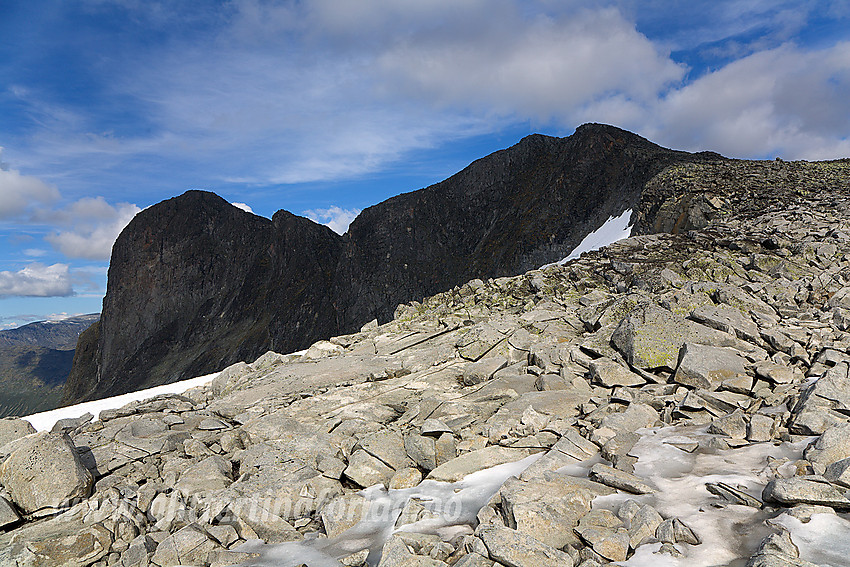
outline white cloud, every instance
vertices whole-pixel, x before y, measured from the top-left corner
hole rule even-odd
[[[635,127],[655,141],[673,147],[692,150],[710,149],[731,156],[780,156],[787,159],[831,159],[850,155],[850,74],[850,43],[841,43],[822,50],[805,50],[790,44],[754,54],[734,62],[670,93],[640,113],[635,111],[623,125]]]
[[[565,134],[584,121],[609,122],[638,131],[664,144],[689,149],[715,149],[741,158],[780,152],[786,157],[829,157],[845,152],[844,120],[831,121],[846,108],[848,86],[828,73],[806,74],[797,64],[800,57],[814,70],[838,69],[843,54],[835,46],[809,52],[784,42],[814,31],[810,20],[829,9],[839,15],[843,3],[749,0],[697,0],[679,4],[663,0],[419,0],[300,1],[234,0],[220,10],[202,11],[203,32],[171,36],[160,45],[122,52],[119,68],[97,66],[116,100],[122,100],[145,127],[112,135],[97,114],[47,105],[37,92],[14,86],[9,91],[43,125],[28,159],[33,163],[56,163],[54,172],[76,180],[94,170],[114,174],[130,162],[140,170],[157,161],[164,170],[181,171],[195,183],[233,181],[264,185],[350,178],[377,171],[415,151],[446,145],[452,141],[521,125]],[[167,3],[126,0],[134,20],[156,22],[169,30],[197,22],[190,10]],[[690,70],[672,60],[672,50],[681,61],[707,60],[711,70]],[[773,52],[789,54],[791,65]]]
[[[65,209],[52,212],[51,216],[59,223],[68,226],[69,230],[55,231],[44,237],[54,248],[69,258],[81,258],[95,260],[108,260],[111,254],[112,246],[120,233],[141,209],[136,205],[128,203],[120,203],[114,206],[109,204],[101,197],[85,198],[75,202]]]
[[[325,209],[317,209],[304,211],[304,215],[315,222],[325,225],[332,229],[336,233],[341,235],[346,232],[350,224],[362,210],[358,209],[343,209],[337,206],[332,206]]]
[[[230,204],[240,209],[250,213],[254,213],[253,212],[252,208],[248,205],[244,203],[236,202],[234,202]]]
[[[612,93],[624,93],[636,100],[652,100],[669,84],[680,80],[685,70],[672,61],[614,9],[584,10],[557,18],[540,16],[526,21],[506,10],[500,13],[482,5],[482,20],[474,33],[463,32],[449,37],[430,35],[392,46],[378,60],[386,81],[414,96],[425,96],[439,103],[492,109],[498,112],[539,119],[564,118],[569,109]]]
[[[48,251],[41,249],[36,249],[30,248],[23,251],[24,255],[32,257],[40,257],[46,255]]]
[[[43,297],[66,296],[73,295],[69,265],[59,263],[47,266],[40,263],[32,263],[18,271],[0,271],[0,297],[9,296],[22,296]]]
[[[44,205],[59,200],[59,193],[56,188],[45,183],[36,177],[23,175],[17,170],[10,169],[7,164],[0,163],[0,219],[9,219],[21,215],[33,206],[39,204]],[[4,149],[0,148],[0,158]]]

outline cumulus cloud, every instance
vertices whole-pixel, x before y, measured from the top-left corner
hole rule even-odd
[[[338,234],[342,235],[346,232],[350,224],[362,210],[358,209],[346,209],[336,206],[332,206],[325,209],[316,209],[304,211],[304,215],[315,222],[325,225]]]
[[[129,102],[128,113],[144,126],[114,135],[96,112],[67,112],[38,100],[38,93],[16,88],[9,90],[45,126],[37,135],[36,161],[56,163],[56,173],[101,171],[113,175],[129,163],[145,176],[154,161],[173,175],[185,174],[194,183],[233,181],[262,185],[345,179],[378,171],[416,151],[443,146],[455,140],[522,127],[567,135],[582,121],[610,122],[637,131],[667,145],[689,149],[713,149],[742,158],[780,152],[785,157],[832,157],[846,146],[845,121],[831,119],[846,110],[847,90],[840,68],[845,54],[827,38],[808,50],[788,42],[821,31],[824,17],[848,18],[845,0],[831,2],[698,0],[675,3],[663,0],[419,0],[362,0],[342,3],[334,0],[232,0],[219,10],[203,11],[204,25],[175,3],[122,1],[136,22],[155,22],[168,41],[126,51],[117,69],[108,62],[97,67],[113,95]]]
[[[513,18],[487,10],[475,33],[459,33],[449,38],[430,35],[414,41],[394,45],[378,59],[387,81],[396,81],[412,95],[426,96],[442,104],[475,105],[506,113],[541,119],[563,118],[565,109],[573,108],[610,93],[626,93],[631,99],[652,100],[668,85],[682,79],[684,70],[644,36],[614,8],[595,11],[584,10],[557,18],[541,16],[524,22],[515,29],[510,29]]]
[[[73,295],[73,291],[70,272],[67,264],[58,263],[50,265],[46,265],[39,263],[32,263],[18,271],[0,271],[0,297],[15,296],[48,297]]]
[[[59,193],[56,188],[33,176],[23,175],[18,171],[10,168],[7,164],[0,162],[0,220],[10,219],[19,216],[35,205],[44,205],[59,200]],[[0,158],[4,149],[0,148]]]
[[[832,47],[818,50],[805,50],[791,43],[744,57],[679,88],[671,90],[663,97],[649,104],[640,105],[626,100],[606,100],[586,110],[584,117],[603,117],[639,131],[654,141],[672,147],[691,150],[711,149],[734,157],[782,157],[790,159],[831,159],[850,155],[850,99],[845,95],[850,89],[850,43],[840,43]]]
[[[55,222],[67,226],[67,230],[53,231],[44,238],[57,250],[69,258],[80,258],[94,260],[108,260],[111,254],[112,246],[120,233],[141,209],[136,205],[128,203],[120,203],[114,206],[106,202],[103,197],[81,199],[73,203],[69,207],[50,213]]]

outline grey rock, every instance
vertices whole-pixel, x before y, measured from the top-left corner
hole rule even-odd
[[[681,347],[686,343],[693,343],[711,346],[737,346],[736,339],[727,334],[684,319],[660,307],[649,305],[637,309],[624,319],[618,326],[611,337],[612,344],[626,359],[630,365],[646,369],[665,368],[672,369],[676,368]]]
[[[328,537],[335,537],[346,530],[352,527],[365,518],[368,511],[369,506],[365,498],[359,494],[351,494],[338,497],[330,502],[321,509],[321,519]]]
[[[850,488],[850,458],[846,458],[832,463],[827,466],[823,475],[825,479],[832,483],[846,488]]]
[[[198,526],[194,525],[188,525],[162,541],[158,546],[152,558],[153,563],[164,566],[169,565],[205,564],[209,562],[209,558],[212,553],[221,549],[220,545]]]
[[[641,403],[632,403],[627,407],[625,411],[608,415],[600,421],[599,427],[611,429],[618,432],[633,432],[641,428],[654,426],[658,419],[658,414],[656,410],[647,404]]]
[[[829,465],[833,463],[844,459],[850,457],[850,423],[845,423],[840,425],[830,427],[811,445],[804,452],[804,456],[815,467],[817,472],[822,472]]]
[[[787,505],[804,504],[811,504],[828,506],[839,509],[850,509],[850,501],[845,496],[843,492],[822,478],[802,477],[772,479],[765,487],[762,494],[763,501],[774,502]]]
[[[544,472],[543,477],[531,478],[527,481],[510,479],[501,488],[500,495],[508,526],[530,535],[549,545],[560,549],[567,545],[578,543],[577,539],[571,530],[591,509],[591,502],[595,497],[615,493],[613,489],[588,480]]]
[[[761,508],[762,504],[759,500],[740,490],[725,483],[720,482],[718,483],[706,483],[706,489],[713,494],[717,495],[729,502],[735,504],[748,506],[756,508]]]
[[[691,343],[685,343],[679,353],[678,364],[673,379],[678,383],[685,385],[708,390],[715,390],[726,380],[730,380],[746,374],[745,369],[746,360],[736,350],[729,348],[708,346]]]
[[[630,517],[628,530],[630,547],[634,549],[650,540],[654,540],[658,526],[663,522],[662,516],[653,508],[647,505],[643,505]]]
[[[793,368],[783,365],[767,361],[757,363],[753,368],[757,376],[774,384],[788,384],[793,382],[802,380],[802,374]]]
[[[776,432],[776,422],[773,417],[767,415],[757,414],[752,414],[748,424],[746,439],[752,442],[766,442],[772,440]]]
[[[529,456],[531,452],[525,449],[496,446],[492,446],[482,449],[463,454],[437,467],[427,475],[428,479],[447,482],[457,482],[471,473],[502,464],[514,462]]]
[[[67,435],[42,432],[31,436],[22,442],[3,464],[0,468],[0,481],[10,493],[14,502],[25,512],[32,513],[45,508],[59,508],[77,499],[89,497],[93,484],[93,475],[84,467],[73,443]]]
[[[350,457],[348,466],[344,472],[345,476],[364,488],[379,484],[387,485],[394,474],[394,470],[385,463],[364,450],[358,450]]]
[[[36,432],[35,428],[27,421],[19,418],[7,417],[0,420],[0,447],[2,447],[10,442]]]
[[[72,418],[65,418],[57,420],[51,430],[52,433],[61,433],[73,430],[89,422],[93,419],[93,415],[87,412],[83,416]],[[0,447],[4,444],[0,439]]]
[[[490,558],[509,567],[573,567],[574,563],[570,555],[549,546],[526,534],[507,528],[495,526],[482,526],[477,532],[487,548]]]
[[[473,552],[464,556],[454,564],[454,567],[494,567],[494,562],[488,558]]]
[[[677,518],[672,518],[663,521],[658,527],[656,531],[656,537],[660,542],[673,544],[678,543],[686,543],[692,545],[699,545],[701,542],[700,538],[694,533],[692,529]]]
[[[491,379],[496,372],[507,365],[507,360],[501,356],[487,357],[467,365],[463,370],[462,378],[464,385],[471,386]]]
[[[589,473],[590,479],[608,486],[629,492],[635,494],[649,494],[654,492],[654,489],[637,476],[600,463],[598,463],[592,466]]]
[[[594,383],[610,388],[617,386],[630,386],[643,385],[646,381],[640,376],[625,368],[615,361],[604,359],[598,359],[591,362],[589,368],[589,375]]]
[[[625,561],[630,545],[630,538],[628,532],[624,529],[614,529],[595,526],[580,526],[574,529],[584,542],[586,542],[597,554],[610,561]]]
[[[191,466],[183,472],[174,488],[182,494],[187,495],[216,491],[228,487],[232,482],[232,464],[221,456],[213,455]]]
[[[417,465],[427,471],[431,471],[437,467],[436,460],[436,450],[435,441],[432,437],[428,437],[415,434],[408,434],[404,436],[404,446],[407,454]]]
[[[758,342],[760,336],[758,327],[748,314],[737,308],[723,304],[718,305],[705,305],[697,307],[689,316],[692,320],[712,328],[735,335],[744,340],[752,342]]]
[[[712,420],[708,432],[729,437],[733,439],[745,439],[747,435],[748,427],[743,411],[739,409],[722,417]]]
[[[18,523],[21,519],[21,518],[14,506],[1,496],[0,497],[0,529],[6,528],[11,525]]]
[[[444,433],[453,433],[453,430],[446,425],[443,421],[433,418],[428,418],[423,423],[420,429],[421,435],[426,436],[438,437]]]
[[[359,441],[360,446],[371,455],[379,459],[394,470],[398,470],[413,465],[407,454],[405,449],[403,437],[398,432],[385,430],[382,430],[363,436]]]
[[[395,472],[388,486],[389,489],[399,489],[412,488],[418,485],[422,479],[422,474],[417,468],[405,468]]]

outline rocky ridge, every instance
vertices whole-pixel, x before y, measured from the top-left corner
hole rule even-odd
[[[477,160],[462,171],[433,186],[397,196],[362,211],[343,237],[309,220],[280,210],[270,220],[242,211],[212,193],[193,190],[144,210],[124,229],[113,248],[101,322],[82,335],[64,397],[66,403],[110,396],[212,372],[238,361],[252,361],[267,351],[288,352],[303,349],[317,340],[355,331],[372,319],[387,323],[397,305],[432,295],[473,279],[513,275],[560,259],[609,218],[637,206],[645,183],[672,163],[723,160],[715,154],[694,154],[666,149],[629,132],[610,126],[588,123],[565,139],[531,134],[512,147]]]
[[[514,276],[472,281],[421,301],[400,305],[389,323],[370,322],[357,332],[317,342],[301,354],[267,353],[254,362],[232,364],[205,387],[59,423],[48,433],[32,434],[20,420],[0,420],[0,525],[0,564],[130,566],[269,564],[297,565],[320,566],[329,556],[347,566],[427,567],[594,567],[642,555],[690,565],[727,563],[765,567],[814,565],[780,518],[812,523],[827,515],[843,522],[850,507],[850,284],[850,162],[825,163],[727,162],[722,172],[727,179],[751,179],[755,196],[716,182],[717,173],[696,173],[681,187],[667,193],[664,173],[650,181],[660,192],[646,192],[638,210],[678,222],[674,232],[635,236],[566,264]],[[423,485],[422,479],[453,483],[481,470],[519,461],[526,463],[468,517],[440,520],[433,502],[411,497],[391,513],[390,521],[406,528],[383,539],[366,537],[357,529],[372,510],[375,483],[401,490]],[[678,460],[714,457],[726,467],[750,454],[757,471],[747,482],[732,482],[727,470],[701,470],[705,479],[689,490],[706,500],[699,514],[689,516],[663,503],[665,489],[644,446],[654,440]],[[724,535],[751,534],[721,552],[706,510],[734,517]],[[775,188],[757,181],[760,170],[781,172],[796,171],[796,180]],[[277,545],[306,540],[294,558],[284,547],[244,545],[253,539]],[[325,559],[310,559],[306,549],[325,553]],[[715,552],[712,563],[699,562],[707,551]],[[656,228],[651,214],[641,220]]]

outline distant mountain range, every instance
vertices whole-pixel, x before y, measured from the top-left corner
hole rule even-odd
[[[80,334],[100,318],[100,314],[95,313],[65,318],[66,319],[34,322],[12,329],[0,331],[0,347],[9,347],[16,346],[31,347],[35,346],[58,350],[74,350]]]
[[[99,319],[99,314],[88,314],[55,321],[44,321],[31,323],[18,328],[0,331],[0,417],[12,415],[25,415],[55,408],[60,404],[64,387],[72,366],[75,345],[80,334]]]

